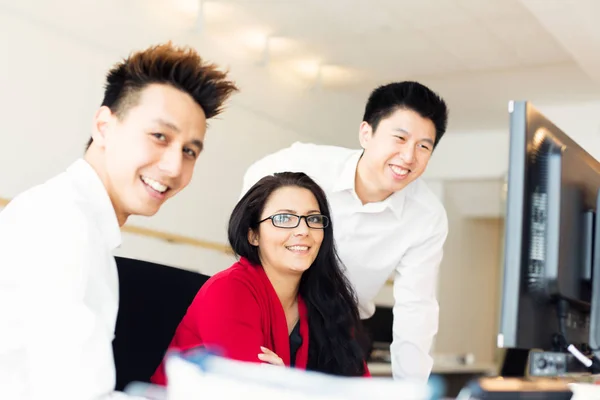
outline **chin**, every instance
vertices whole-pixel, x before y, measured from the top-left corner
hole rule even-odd
[[[392,178],[389,184],[390,191],[395,192],[400,190],[406,187],[407,186],[414,180],[413,177],[406,177],[408,178],[401,181],[397,181]]]
[[[155,215],[159,210],[161,208],[140,207],[131,214],[140,216],[151,217]]]
[[[309,269],[310,267],[310,265],[292,265],[290,268],[291,271],[295,272],[302,273]]]
[[[399,191],[403,189],[411,183],[411,181],[404,181],[406,182],[396,183],[393,185],[391,185],[390,192],[394,193]]]

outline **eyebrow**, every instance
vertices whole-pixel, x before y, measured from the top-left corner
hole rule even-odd
[[[158,123],[158,124],[168,128],[178,133],[180,132],[180,129],[173,123],[168,121],[161,118],[157,118],[153,121],[156,123]]]
[[[204,146],[202,141],[198,139],[195,139],[191,141],[191,144],[197,147],[200,153],[201,151],[202,153]]]
[[[285,213],[296,214],[297,212],[297,211],[289,209],[282,209],[278,210],[274,213],[279,213],[283,212]],[[318,213],[320,213],[320,211],[318,210],[311,210],[307,212],[307,215]]]
[[[175,132],[175,133],[179,133],[182,131],[173,123],[168,121],[161,118],[157,118],[153,121]],[[200,153],[203,150],[204,146],[203,142],[201,140],[197,139],[192,139],[191,144],[197,147]]]
[[[406,134],[406,135],[411,136],[412,136],[412,134],[406,130],[402,128],[395,128],[394,131],[395,131]],[[431,145],[432,146],[434,145],[434,141],[433,140],[428,138],[425,138],[420,140],[421,142],[425,142]]]

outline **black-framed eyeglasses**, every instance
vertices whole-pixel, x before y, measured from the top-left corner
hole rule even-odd
[[[270,216],[260,221],[259,224],[271,219],[272,224],[276,227],[287,229],[292,229],[298,227],[302,219],[305,219],[307,226],[314,229],[325,229],[329,224],[329,219],[327,216],[319,214],[315,214],[300,216],[288,213],[283,213]]]

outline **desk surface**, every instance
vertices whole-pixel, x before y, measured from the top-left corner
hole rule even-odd
[[[476,363],[464,365],[465,364],[450,364],[436,363],[433,367],[432,374],[474,374],[497,375],[498,371],[498,365],[491,363]],[[380,376],[387,375],[391,375],[391,364],[382,362],[374,362],[368,363],[368,367],[372,375],[376,375]]]

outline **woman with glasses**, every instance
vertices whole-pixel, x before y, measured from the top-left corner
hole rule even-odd
[[[369,376],[364,354],[358,341],[360,326],[356,297],[341,268],[335,249],[329,209],[324,191],[304,173],[284,172],[265,177],[255,184],[241,199],[234,209],[229,221],[228,234],[230,245],[240,259],[231,267],[211,277],[201,288],[177,329],[170,345],[169,350],[186,350],[201,346],[229,358],[251,362],[263,362],[345,376]],[[151,379],[153,383],[166,385],[164,360]]]

